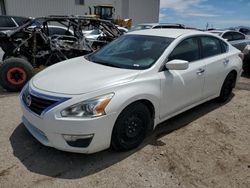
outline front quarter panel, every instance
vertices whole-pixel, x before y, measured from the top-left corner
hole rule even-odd
[[[137,79],[130,83],[125,85],[120,86],[115,89],[115,94],[109,105],[107,106],[106,110],[107,114],[112,113],[116,113],[118,117],[121,112],[129,105],[137,101],[142,100],[146,100],[152,103],[153,106],[155,111],[155,126],[158,122],[159,113],[160,91],[161,91],[160,86],[160,81],[157,74],[145,74],[147,75],[141,74]]]

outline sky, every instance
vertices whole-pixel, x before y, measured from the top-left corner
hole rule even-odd
[[[202,29],[206,28],[207,22],[210,27],[219,28],[223,28],[237,26],[250,26],[250,0],[160,0],[160,23],[180,23],[184,24],[188,26],[195,27]]]

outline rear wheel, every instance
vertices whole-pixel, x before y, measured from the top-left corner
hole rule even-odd
[[[231,72],[232,73],[229,73],[225,80],[221,89],[220,96],[218,97],[218,101],[220,102],[224,102],[228,100],[230,97],[232,93],[232,91],[235,86],[236,79],[236,75],[235,74]]]
[[[11,92],[20,91],[22,88],[26,83],[33,75],[33,68],[28,61],[25,60],[21,58],[9,58],[2,63],[0,67],[0,83],[4,89]]]
[[[138,102],[131,105],[124,109],[119,116],[115,124],[112,135],[112,140],[111,142],[112,148],[118,151],[124,151],[132,149],[137,147],[141,144],[145,137],[151,122],[151,115],[149,109],[143,104]]]

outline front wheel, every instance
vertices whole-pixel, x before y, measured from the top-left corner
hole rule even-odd
[[[235,74],[231,72],[232,73],[229,73],[225,80],[221,89],[220,96],[218,97],[218,101],[220,102],[224,102],[228,100],[230,97],[232,93],[232,91],[235,86],[236,78]]]
[[[115,124],[112,135],[112,139],[111,144],[113,149],[119,151],[125,151],[136,148],[137,147],[141,144],[145,137],[151,122],[151,117],[149,109],[143,104],[138,102],[130,105],[123,110],[119,116]]]
[[[28,61],[25,60],[21,58],[10,58],[2,62],[0,69],[0,83],[2,87],[8,91],[13,92],[20,91],[22,88],[26,83],[33,75],[33,68]]]

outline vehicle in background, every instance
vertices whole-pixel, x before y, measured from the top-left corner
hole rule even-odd
[[[9,16],[1,15],[0,18],[0,31],[12,30],[15,29],[20,26],[27,22],[27,21],[31,19],[26,17],[13,16]]]
[[[3,59],[4,61],[0,63],[0,83],[5,90],[12,91],[19,91],[34,74],[34,70],[38,71],[56,63],[64,60],[88,54],[100,48],[118,37],[122,34],[117,27],[109,21],[97,19],[91,19],[83,17],[69,16],[57,16],[53,17],[48,17],[36,18],[30,20],[23,25],[13,30],[4,31],[0,32],[0,45],[4,53]],[[99,36],[98,39],[88,40],[84,37],[82,29],[89,27],[98,28],[102,31],[102,36]],[[61,24],[61,27],[55,26],[50,25],[57,25]]]
[[[229,30],[234,30],[242,33],[250,37],[250,27],[240,26],[237,27],[229,28]]]
[[[123,34],[127,33],[129,30],[127,28],[119,26],[120,25],[116,25],[120,32]]]
[[[243,69],[248,71],[250,68],[250,38],[244,34],[240,32],[232,30],[211,30],[213,31],[209,31],[209,32],[214,34],[220,36],[225,39],[231,44],[238,49],[244,53],[244,58]]]
[[[92,40],[98,40],[98,38],[103,36],[104,35],[102,31],[98,28],[99,29],[87,30],[83,30],[84,37],[87,39]],[[128,29],[116,25],[116,26],[120,32],[121,34],[122,35],[128,32]]]
[[[145,23],[143,24],[139,24],[135,26],[132,27],[129,31],[129,32],[141,30],[150,29],[164,29],[168,28],[177,29],[183,29],[187,28],[182,24],[168,23]]]
[[[117,17],[116,19],[114,16],[115,8],[113,6],[109,5],[95,5],[97,6],[93,6],[94,10],[92,14],[92,7],[90,7],[89,8],[89,14],[84,16],[86,17],[93,18],[97,18],[105,20],[111,21],[113,24],[118,25],[121,27],[129,28],[130,29],[132,25],[132,19],[121,19]]]
[[[152,29],[132,32],[122,36],[92,54],[64,61],[48,68],[36,75],[23,89],[20,95],[21,106],[23,113],[22,121],[30,133],[40,142],[44,145],[66,151],[82,153],[94,153],[111,147],[116,150],[121,151],[131,150],[139,146],[147,135],[151,133],[158,124],[174,116],[212,99],[216,98],[220,102],[224,102],[230,99],[233,90],[242,72],[242,57],[240,51],[221,38],[208,33],[193,30],[175,29]]]

